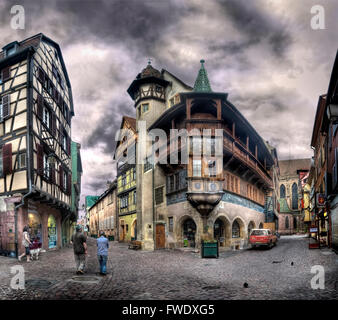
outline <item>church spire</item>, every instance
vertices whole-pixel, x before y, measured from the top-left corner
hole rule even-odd
[[[204,67],[205,60],[201,59],[203,60],[200,60],[201,66],[197,77],[194,86],[194,92],[212,92],[212,91],[207,74],[207,72]]]

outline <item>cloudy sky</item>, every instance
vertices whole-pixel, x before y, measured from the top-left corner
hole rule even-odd
[[[0,0],[0,47],[14,40],[20,41],[40,31],[60,44],[73,89],[75,116],[72,123],[72,139],[81,143],[83,170],[82,195],[98,195],[104,191],[106,181],[114,179],[115,169],[113,161],[114,136],[123,115],[135,116],[135,108],[126,90],[137,74],[146,66],[148,58],[152,58],[153,67],[167,69],[188,84],[193,85],[200,65],[199,60],[204,58],[213,91],[227,92],[230,100],[248,119],[264,139],[276,147],[280,159],[311,157],[313,152],[309,146],[318,96],[327,92],[329,79],[338,45],[338,2],[325,0],[251,0],[208,0],[160,0],[54,1],[40,0],[18,1]],[[24,30],[13,30],[10,26],[10,7],[19,3],[25,7],[26,24]],[[325,30],[315,30],[311,29],[311,8],[315,5],[322,5],[325,11]]]

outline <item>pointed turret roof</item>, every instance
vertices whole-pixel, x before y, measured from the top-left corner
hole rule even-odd
[[[200,60],[201,66],[197,77],[194,86],[194,92],[212,92],[212,91],[209,80],[208,78],[206,69],[204,67],[205,60],[201,59],[203,60]]]

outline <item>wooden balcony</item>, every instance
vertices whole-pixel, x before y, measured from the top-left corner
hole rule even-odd
[[[223,150],[228,153],[232,155],[244,165],[264,182],[264,184],[271,188],[272,185],[272,180],[266,169],[256,157],[250,151],[247,147],[243,145],[239,139],[232,137],[231,132],[226,128],[222,128],[224,129],[223,140]],[[165,156],[169,165],[170,165],[170,154],[173,153],[180,155],[184,154],[183,149],[186,148],[186,155],[190,154],[189,153],[189,146],[186,139],[177,139],[178,135],[167,139],[167,143],[159,147],[158,151],[160,156],[159,161],[163,161]],[[161,151],[166,148],[167,153],[161,157]],[[181,160],[180,156],[179,156],[178,160]]]

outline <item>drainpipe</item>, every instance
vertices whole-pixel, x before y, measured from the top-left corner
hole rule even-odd
[[[15,247],[16,257],[18,257],[18,209],[23,206],[27,197],[34,193],[35,189],[32,185],[32,170],[33,161],[32,163],[31,136],[31,129],[32,119],[31,121],[32,101],[33,98],[32,93],[32,74],[33,76],[32,69],[33,67],[31,59],[31,51],[28,55],[29,68],[27,77],[28,87],[28,113],[27,111],[28,128],[26,136],[26,154],[29,161],[28,162],[27,170],[28,180],[29,191],[22,198],[20,203],[14,207],[15,229]]]

